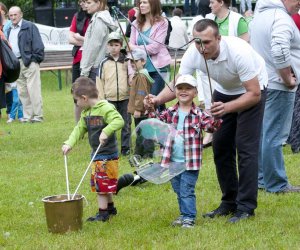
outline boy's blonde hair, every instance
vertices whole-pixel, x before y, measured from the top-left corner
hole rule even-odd
[[[98,90],[97,90],[95,82],[91,79],[87,77],[81,77],[77,78],[72,87],[72,94],[76,97],[80,97],[84,95],[90,98],[98,98]]]

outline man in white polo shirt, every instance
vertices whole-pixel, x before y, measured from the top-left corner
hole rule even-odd
[[[188,49],[182,59],[179,74],[193,74],[197,68],[207,74],[204,57],[206,57],[211,78],[217,82],[212,100],[211,112],[213,116],[222,117],[223,121],[220,130],[214,133],[213,149],[216,168],[219,183],[222,193],[220,207],[202,216],[211,218],[233,214],[229,221],[233,223],[252,217],[257,206],[257,186],[258,164],[258,154],[265,98],[264,89],[267,85],[268,80],[264,60],[252,48],[249,44],[240,38],[232,37],[220,37],[217,24],[213,20],[203,19],[196,23],[193,30],[193,36],[196,40]],[[157,97],[149,95],[145,102],[156,105],[170,101],[175,95],[166,87]]]

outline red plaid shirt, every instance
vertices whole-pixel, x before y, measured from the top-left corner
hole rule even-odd
[[[214,132],[220,127],[222,120],[218,119],[215,119],[207,113],[203,111],[193,103],[190,111],[185,118],[183,128],[184,148],[184,152],[186,167],[187,170],[199,170],[202,164],[203,138],[203,130],[207,132]],[[178,110],[179,106],[178,103],[176,105],[165,110],[160,113],[155,113],[153,112],[149,114],[150,117],[157,118],[162,121],[168,124],[172,124],[176,130],[179,118]],[[174,142],[174,137],[171,132],[168,138],[164,147],[161,165],[164,167],[168,167],[170,161],[172,149]]]

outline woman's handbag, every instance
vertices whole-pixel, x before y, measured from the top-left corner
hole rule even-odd
[[[19,78],[20,70],[20,63],[18,59],[14,54],[12,50],[6,40],[0,39],[0,56],[2,68],[2,73],[4,80],[4,82],[11,83],[15,81]]]

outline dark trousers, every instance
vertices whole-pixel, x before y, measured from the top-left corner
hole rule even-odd
[[[115,106],[117,110],[121,115],[125,123],[121,131],[121,152],[125,152],[129,150],[130,148],[131,128],[131,116],[127,111],[129,99],[125,100],[119,101],[108,101]]]
[[[217,175],[219,183],[222,193],[221,206],[227,208],[236,208],[242,211],[252,213],[257,206],[258,171],[258,157],[264,107],[266,96],[266,92],[262,91],[261,101],[250,109],[240,112],[227,114],[222,117],[223,121],[220,129],[214,133],[214,138],[213,149]],[[241,95],[228,96],[215,91],[213,97],[214,101],[221,101],[225,103],[238,98]],[[238,169],[236,165],[236,157],[238,160]]]
[[[135,125],[136,131],[136,142],[135,153],[133,154],[139,155],[142,157],[153,157],[154,150],[155,148],[154,141],[150,139],[145,139],[143,135],[141,134],[139,129],[136,128],[140,123],[142,121],[147,119],[147,117],[146,116],[142,116],[144,117],[134,118]]]
[[[164,80],[159,73],[155,71],[156,72],[149,72],[149,75],[153,78],[154,82],[152,85],[150,92],[152,94],[157,96],[164,88],[165,86],[165,82]],[[166,107],[164,104],[163,105],[159,105],[158,108],[159,112],[163,111]]]
[[[3,98],[0,97],[0,116],[1,114],[1,108],[5,108],[6,106],[6,113],[9,115],[11,111],[13,100],[13,96],[12,91],[8,92],[5,95],[5,83],[0,83],[0,85],[3,84],[1,88],[3,87],[3,90],[0,90],[1,91],[3,91]]]
[[[77,78],[80,77],[81,70],[80,69],[80,62],[73,64],[72,67],[72,83],[74,83]]]
[[[96,68],[92,67],[89,73],[89,76],[88,77],[94,81],[96,84],[96,77],[98,76],[99,72],[99,68]]]
[[[6,113],[9,114],[10,114],[13,102],[13,93],[14,92],[10,91],[6,93],[6,109],[7,107]]]
[[[196,14],[197,9],[196,7],[195,0],[191,0],[191,7],[189,4],[190,0],[185,0],[184,7],[184,14],[186,15],[195,16]]]

